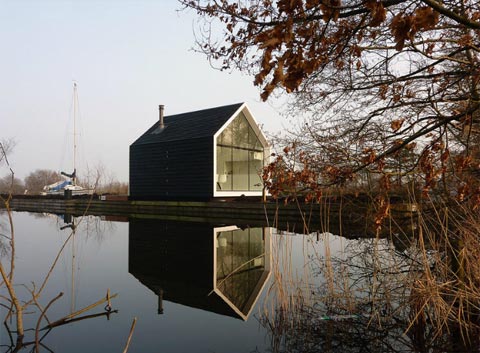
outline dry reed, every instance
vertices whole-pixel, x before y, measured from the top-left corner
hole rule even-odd
[[[429,200],[425,200],[421,211],[411,213],[410,227],[402,228],[391,214],[381,223],[389,232],[388,237],[381,237],[378,231],[374,237],[354,240],[344,239],[328,233],[328,219],[321,222],[324,233],[313,234],[304,236],[304,273],[302,278],[293,268],[292,245],[296,235],[285,233],[274,237],[273,283],[268,294],[273,299],[265,310],[260,322],[269,329],[273,352],[312,352],[334,347],[356,351],[364,348],[397,351],[441,350],[478,348],[480,296],[480,267],[477,262],[480,257],[480,220],[477,212],[457,203],[447,205]],[[321,209],[322,215],[330,215],[329,207],[326,203]]]

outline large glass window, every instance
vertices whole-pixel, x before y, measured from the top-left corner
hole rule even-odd
[[[232,156],[232,168],[233,186],[233,190],[237,191],[248,190],[249,182],[249,170],[248,155],[249,151],[244,149],[232,148],[233,155]]]
[[[231,158],[232,160],[232,148],[224,146],[217,146],[217,190],[232,190],[232,176],[233,174]]]
[[[265,271],[266,253],[265,255],[266,246],[265,241],[264,228],[248,228],[244,230],[223,231],[218,233],[216,241],[217,246],[216,273],[217,287],[242,313],[247,314],[249,310],[248,303],[257,286],[262,275]]]
[[[263,152],[253,151],[249,151],[249,169],[248,167],[249,173],[249,190],[262,190],[263,186],[261,178],[261,171],[263,166],[263,162],[264,156]]]
[[[240,113],[224,131],[217,137],[217,158],[216,187],[217,191],[255,191],[262,190],[262,181],[260,175],[264,158],[263,147],[251,126],[243,113]]]
[[[249,130],[250,126],[246,118],[242,112],[232,122],[228,128],[232,129],[233,142],[231,146],[246,148],[250,148],[249,141]]]

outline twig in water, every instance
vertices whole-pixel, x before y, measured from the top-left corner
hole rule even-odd
[[[75,317],[98,306],[108,300],[106,298],[102,298],[102,299],[86,307],[68,315],[63,318],[56,321],[47,325],[42,329],[50,328],[54,328],[52,327],[58,326],[66,322],[71,320]],[[114,294],[110,296],[110,299],[115,297],[119,294]]]
[[[61,297],[63,296],[63,292],[60,292],[59,294],[48,303],[38,319],[35,331],[35,349],[37,353],[39,353],[39,330],[42,319],[46,314],[47,311],[52,304]]]
[[[136,316],[133,320],[129,335],[124,349],[123,352],[123,353],[127,353],[134,330],[136,323],[137,319]]]

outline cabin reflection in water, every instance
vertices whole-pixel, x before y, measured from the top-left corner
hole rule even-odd
[[[129,225],[129,272],[159,297],[158,312],[163,313],[163,300],[246,320],[250,314],[270,274],[271,250],[271,229],[259,227],[242,229],[236,226],[215,226],[203,223],[169,221],[145,219],[131,219]]]

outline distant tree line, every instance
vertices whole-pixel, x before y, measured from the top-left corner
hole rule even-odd
[[[38,169],[30,173],[22,180],[16,177],[14,172],[11,168],[8,159],[16,144],[15,139],[0,138],[0,162],[1,172],[6,171],[6,174],[0,178],[0,194],[20,194],[37,195],[44,191],[44,187],[65,179],[59,172],[47,169]],[[93,170],[89,170],[85,179],[77,177],[77,185],[87,184],[94,188],[97,194],[128,194],[128,183],[118,181],[112,174],[107,172],[105,166],[100,164]]]
[[[33,195],[40,194],[46,185],[50,185],[63,179],[64,177],[58,172],[47,169],[38,169],[28,174],[23,180],[12,176],[11,172],[0,178],[0,193],[27,194]],[[97,193],[122,194],[128,194],[128,183],[119,181],[109,177],[109,180],[101,183],[97,186]]]

